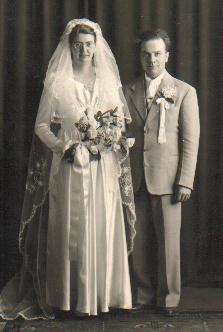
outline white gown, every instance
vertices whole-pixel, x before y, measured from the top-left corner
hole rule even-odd
[[[106,312],[111,308],[131,309],[132,304],[125,229],[122,204],[118,179],[120,172],[120,168],[115,152],[103,152],[100,161],[89,161],[89,152],[83,144],[78,145],[73,165],[61,160],[60,153],[68,144],[76,142],[77,138],[69,126],[70,116],[63,115],[63,124],[57,138],[53,137],[49,129],[52,115],[47,113],[37,118],[36,127],[36,133],[41,139],[48,146],[55,152],[51,168],[50,191],[47,249],[46,288],[47,303],[62,310],[75,310],[95,316],[99,312]],[[95,110],[105,111],[114,107],[111,96],[105,93],[102,101],[100,97],[100,88],[104,83],[96,79],[92,94],[79,82],[74,82],[74,92],[78,97],[78,104],[84,109],[90,106]]]

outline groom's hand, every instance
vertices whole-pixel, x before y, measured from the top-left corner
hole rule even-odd
[[[191,194],[191,189],[188,188],[183,186],[178,185],[176,188],[176,192],[175,194],[177,203],[178,202],[183,202],[187,201],[190,198]]]

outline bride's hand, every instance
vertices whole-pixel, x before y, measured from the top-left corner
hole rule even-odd
[[[62,159],[63,160],[67,161],[68,163],[72,163],[74,162],[74,158],[77,146],[77,144],[73,144],[72,146],[65,151],[63,156]]]

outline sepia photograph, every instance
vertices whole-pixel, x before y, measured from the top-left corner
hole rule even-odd
[[[223,65],[223,2],[219,0],[0,0],[0,131],[1,135],[0,282],[0,332],[121,331],[223,331]]]

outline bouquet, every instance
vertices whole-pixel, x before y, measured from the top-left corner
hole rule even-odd
[[[118,116],[117,112],[118,108],[117,107],[113,110],[109,110],[103,113],[99,110],[94,116],[89,108],[85,111],[85,116],[81,117],[79,121],[75,123],[76,126],[79,131],[80,135],[81,141],[85,143],[89,150],[93,155],[100,155],[100,152],[105,151],[111,150],[115,151],[120,148],[119,142],[122,136],[122,119]]]

